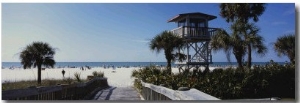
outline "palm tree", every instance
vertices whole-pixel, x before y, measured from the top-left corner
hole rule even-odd
[[[178,49],[183,47],[184,46],[184,42],[183,39],[176,35],[172,33],[167,31],[163,31],[163,32],[153,38],[150,42],[149,46],[152,51],[156,51],[158,53],[162,50],[164,50],[165,57],[167,61],[167,68],[169,71],[170,74],[171,72],[171,62],[173,59],[174,61],[176,57],[178,57],[182,60],[184,55],[180,53],[174,53],[174,51],[178,50]]]
[[[259,28],[252,23],[245,23],[247,24],[240,22],[235,22],[231,27],[232,31],[233,29],[234,34],[236,34],[240,35],[244,37],[243,40],[245,42],[245,46],[247,46],[248,54],[248,60],[247,67],[250,68],[252,64],[252,51],[255,51],[255,53],[261,55],[259,56],[264,56],[264,55],[267,51],[267,49],[265,45],[263,43],[264,39],[258,34],[260,30]]]
[[[50,46],[49,44],[41,42],[34,42],[31,44],[26,46],[20,54],[20,59],[24,69],[34,67],[34,68],[37,67],[38,69],[38,84],[41,84],[41,70],[43,64],[46,67],[51,67],[53,68],[55,64],[54,58],[53,57],[55,53],[55,49]]]
[[[219,6],[221,10],[220,13],[221,16],[226,19],[227,22],[231,22],[240,21],[245,23],[249,22],[247,21],[252,18],[253,21],[256,22],[259,20],[258,16],[262,15],[265,10],[266,7],[264,6],[267,4],[261,3],[221,3]]]
[[[243,56],[244,56],[246,52],[245,50],[244,41],[239,37],[240,36],[235,34],[229,35],[225,30],[221,29],[218,29],[216,32],[216,34],[212,36],[211,42],[210,46],[211,45],[212,50],[216,51],[223,50],[226,54],[227,59],[230,63],[230,57],[231,51],[235,56],[236,60],[238,64],[238,68],[242,69],[243,68],[242,64]]]
[[[220,15],[224,18],[225,18],[227,22],[239,22],[243,24],[247,24],[249,20],[250,19],[251,19],[255,22],[257,22],[259,20],[258,17],[263,14],[264,10],[265,12],[265,4],[263,3],[223,3],[221,4],[220,5],[220,10],[221,8]],[[251,58],[251,54],[252,48],[251,43],[250,45],[248,41],[247,48],[248,56],[248,60],[247,67],[250,68],[251,66],[252,59]],[[247,38],[252,36],[247,36],[246,31],[242,31],[243,35],[248,39],[250,38]]]
[[[274,43],[274,48],[275,50],[278,54],[278,56],[287,55],[290,60],[291,63],[294,64],[295,64],[295,34],[289,34],[282,36],[276,39],[278,40]]]

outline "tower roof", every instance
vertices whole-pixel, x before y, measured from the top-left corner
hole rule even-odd
[[[180,14],[174,17],[167,21],[170,22],[177,22],[183,18],[186,18],[187,16],[194,17],[203,17],[209,19],[207,20],[212,20],[218,17],[215,16],[206,14],[198,12],[193,12],[195,13],[186,13]]]

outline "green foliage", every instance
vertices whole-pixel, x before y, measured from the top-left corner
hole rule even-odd
[[[48,43],[40,42],[33,42],[32,44],[28,45],[20,52],[20,56],[19,56],[24,69],[33,67],[37,67],[38,69],[38,81],[37,79],[38,84],[41,84],[41,70],[42,65],[46,67],[51,67],[53,68],[55,64],[54,56],[55,54],[55,49],[51,47]]]
[[[41,85],[38,85],[36,82],[36,80],[19,81],[15,82],[6,82],[2,83],[2,90],[7,90],[18,89],[22,89],[27,88],[33,86],[51,86],[59,84],[70,84],[74,81],[70,78],[68,79],[61,80],[51,79],[46,79],[42,81]]]
[[[266,4],[262,3],[222,3],[219,5],[220,9],[220,16],[226,19],[227,22],[231,22],[238,21],[249,22],[247,21],[252,19],[255,23],[256,22],[260,19],[258,17],[262,15],[266,8]]]
[[[95,71],[92,73],[94,77],[104,77],[104,72],[98,71],[100,72]]]
[[[23,89],[33,86],[37,86],[35,87],[42,86],[51,86],[61,84],[70,84],[68,85],[76,83],[75,80],[69,77],[68,78],[60,79],[46,79],[41,82],[41,85],[37,84],[36,81],[37,80],[31,80],[12,82],[6,82],[2,83],[2,90],[6,90],[19,89]],[[86,80],[82,80],[82,82],[87,82]]]
[[[73,84],[72,83],[74,80],[72,78],[68,77],[69,78],[65,78],[64,81],[69,84]]]
[[[141,81],[137,79],[135,79],[134,82],[134,87],[137,88],[138,92],[141,93],[142,87]]]
[[[180,37],[175,34],[172,33],[168,31],[163,31],[163,32],[157,35],[150,41],[149,46],[152,51],[156,51],[158,53],[162,50],[164,50],[164,54],[167,61],[167,68],[169,69],[169,73],[171,73],[171,61],[175,60],[175,58],[177,58],[181,60],[185,59],[184,55],[181,53],[176,53],[174,52],[180,48],[184,47],[184,40]]]
[[[228,23],[232,21],[231,28],[234,34],[242,35],[240,36],[245,39],[242,40],[244,46],[241,46],[244,48],[244,52],[247,50],[248,57],[247,62],[247,68],[251,68],[252,64],[252,51],[254,51],[261,56],[262,56],[267,52],[267,48],[266,47],[263,43],[263,38],[257,33],[261,30],[253,24],[255,23],[251,23],[251,18],[254,22],[258,22],[259,18],[263,13],[264,12],[266,7],[264,6],[267,4],[259,3],[222,3],[219,5],[220,9],[220,15],[223,19],[224,17]],[[237,57],[237,62],[241,62],[238,60],[242,60],[242,58],[238,58]],[[237,50],[239,51],[235,51],[233,52],[238,52],[242,50]],[[239,65],[239,68],[241,68],[241,65]],[[240,54],[242,53],[237,53]]]
[[[98,75],[97,71],[94,71],[92,72],[93,76],[97,76]]]
[[[288,57],[293,64],[295,64],[295,34],[288,34],[277,38],[276,42],[274,44],[274,50],[277,52],[278,56],[284,56],[282,55],[288,56]]]
[[[75,78],[77,81],[78,82],[82,82],[81,78],[80,77],[81,74],[77,72],[74,73]]]
[[[132,76],[144,81],[145,82],[157,85],[164,84],[165,87],[170,88],[176,90],[180,87],[184,87],[195,88],[201,91],[221,99],[233,99],[256,98],[267,98],[271,97],[288,98],[295,98],[295,64],[290,64],[280,65],[272,61],[267,64],[263,66],[255,66],[251,69],[227,68],[226,69],[218,68],[205,74],[202,70],[194,70],[191,72],[186,72],[178,74],[171,74],[165,73],[164,69],[160,69],[154,66],[145,67],[145,68],[133,71]],[[135,81],[136,87],[141,88],[138,82],[139,81]]]
[[[100,72],[102,71],[98,72],[98,77],[104,77],[104,72]]]
[[[150,66],[145,67],[142,69],[136,70],[135,69],[132,73],[131,77],[134,77],[141,80],[145,82],[147,82],[157,85],[165,84],[165,82],[167,78],[170,75],[167,69],[165,68],[159,68],[152,65]]]
[[[246,54],[245,42],[240,36],[234,33],[230,34],[229,34],[223,29],[218,29],[216,32],[216,34],[212,36],[211,45],[213,51],[223,50],[226,54],[227,59],[230,63],[231,60],[230,59],[231,53],[234,54],[235,57],[239,67],[242,68],[242,60],[245,54]]]
[[[32,44],[28,45],[24,48],[20,54],[20,59],[24,69],[34,67],[36,67],[40,65],[43,65],[47,67],[51,67],[53,68],[55,64],[54,57],[55,53],[55,49],[51,47],[48,43],[40,42],[33,42]]]

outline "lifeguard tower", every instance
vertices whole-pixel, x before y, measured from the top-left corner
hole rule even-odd
[[[212,59],[211,50],[209,43],[210,43],[211,37],[217,29],[215,28],[209,28],[208,23],[209,21],[218,18],[215,16],[197,12],[194,13],[188,13],[180,14],[176,16],[169,20],[167,21],[169,22],[173,22],[177,23],[178,27],[170,31],[173,33],[183,38],[185,43],[185,48],[179,49],[178,52],[181,53],[185,54],[186,58],[182,61],[178,61],[178,60],[174,63],[179,66],[180,71],[185,68],[186,70],[190,70],[192,68],[199,69],[199,67],[204,66],[207,71],[210,63],[211,64],[212,63]]]

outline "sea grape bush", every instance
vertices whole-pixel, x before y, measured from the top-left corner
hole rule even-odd
[[[288,98],[295,98],[295,65],[287,63],[288,64],[280,65],[272,61],[262,66],[255,66],[251,69],[227,68],[226,69],[218,68],[212,71],[205,73],[200,70],[194,70],[190,72],[187,72],[175,74],[168,74],[165,69],[153,66],[149,66],[142,69],[137,70],[133,71],[132,76],[141,80],[145,82],[157,85],[163,84],[165,87],[176,90],[180,87],[184,87],[195,88],[201,91],[221,99],[235,99],[258,98],[267,98],[271,97]],[[141,88],[141,84],[135,81],[135,86]]]

